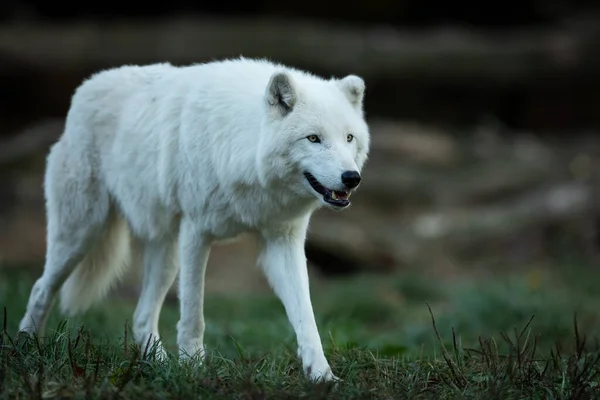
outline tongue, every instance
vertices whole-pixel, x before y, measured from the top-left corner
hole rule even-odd
[[[334,191],[335,196],[334,197],[339,200],[343,200],[347,199],[347,194],[346,192]]]

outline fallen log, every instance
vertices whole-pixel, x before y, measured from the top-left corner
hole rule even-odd
[[[564,178],[566,167],[558,169],[556,157],[538,158],[499,157],[486,162],[466,166],[461,164],[449,167],[433,168],[428,165],[405,165],[400,161],[374,162],[375,165],[368,165],[365,169],[361,190],[356,194],[356,198],[386,208],[396,208],[402,204],[411,204],[417,206],[453,206],[482,203],[499,200],[530,189],[540,184]]]
[[[497,204],[488,204],[475,207],[453,207],[434,212],[427,212],[407,217],[370,214],[363,219],[354,214],[354,220],[341,218],[326,212],[316,215],[312,221],[308,241],[311,247],[330,253],[329,260],[333,260],[338,253],[338,262],[343,265],[346,258],[350,257],[366,270],[385,271],[394,267],[426,263],[433,258],[443,258],[459,260],[465,255],[491,243],[504,242],[525,233],[537,232],[541,234],[549,226],[561,226],[566,227],[575,221],[585,224],[592,223],[600,211],[600,197],[597,182],[570,181],[535,189]]]

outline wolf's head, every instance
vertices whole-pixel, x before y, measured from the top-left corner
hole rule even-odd
[[[342,209],[350,204],[349,197],[361,182],[361,170],[368,156],[370,141],[369,130],[363,115],[364,80],[352,74],[342,79],[325,80],[299,71],[285,69],[273,73],[266,87],[265,96],[266,113],[263,122],[261,145],[263,167],[268,168],[280,179],[285,179],[287,186],[299,196],[316,197],[329,208]]]

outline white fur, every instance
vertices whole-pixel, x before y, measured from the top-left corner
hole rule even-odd
[[[48,247],[44,272],[34,285],[20,329],[29,332],[41,332],[56,293],[61,286],[61,310],[70,315],[83,311],[104,297],[126,266],[140,261],[145,269],[142,290],[134,316],[134,334],[141,343],[158,336],[158,320],[163,301],[179,270],[180,317],[177,340],[182,357],[204,352],[203,290],[205,270],[212,242],[234,238],[244,232],[256,234],[261,246],[259,263],[284,307],[297,336],[299,356],[310,379],[335,379],[324,355],[311,304],[304,246],[310,214],[326,202],[311,187],[303,174],[308,171],[330,190],[344,190],[340,174],[350,170],[360,171],[367,158],[370,138],[363,114],[364,81],[356,76],[325,80],[305,72],[265,61],[242,58],[182,67],[165,64],[120,67],[95,74],[76,90],[67,116],[65,132],[49,153],[45,178]],[[319,135],[322,143],[313,143],[306,138],[313,134]],[[354,135],[354,141],[347,142],[348,133]]]

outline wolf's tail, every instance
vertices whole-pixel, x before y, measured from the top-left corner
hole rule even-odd
[[[122,218],[114,217],[109,219],[105,230],[92,249],[78,265],[62,286],[60,296],[60,309],[65,315],[72,316],[86,310],[106,296],[111,288],[121,277],[131,263],[133,258],[131,235],[127,224]]]

